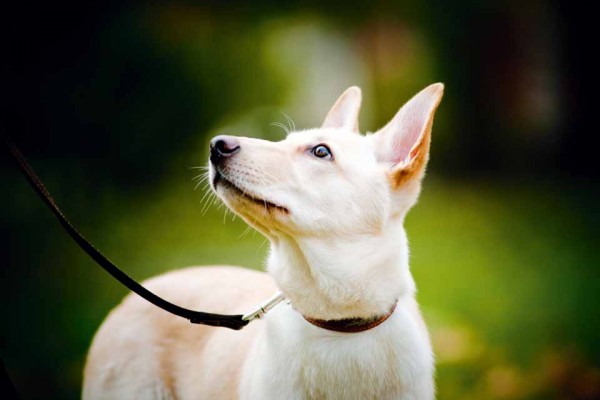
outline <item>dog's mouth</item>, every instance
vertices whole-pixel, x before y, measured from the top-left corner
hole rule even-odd
[[[268,200],[259,197],[253,193],[251,193],[239,187],[229,180],[215,168],[215,174],[212,180],[212,185],[215,190],[220,185],[233,192],[237,196],[257,205],[269,211],[273,210],[282,212],[289,215],[289,210],[285,207]]]

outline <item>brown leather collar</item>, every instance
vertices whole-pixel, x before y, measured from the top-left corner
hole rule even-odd
[[[355,333],[369,330],[385,322],[393,313],[397,305],[396,301],[387,314],[377,317],[369,319],[355,318],[335,320],[324,320],[316,319],[303,315],[303,318],[310,323],[320,328],[332,331],[348,333]]]

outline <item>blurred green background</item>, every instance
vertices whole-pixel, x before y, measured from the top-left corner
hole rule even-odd
[[[74,224],[111,259],[139,279],[193,264],[231,263],[261,269],[268,245],[258,233],[243,234],[245,225],[214,204],[203,211],[203,188],[194,189],[197,171],[189,168],[206,164],[208,139],[222,133],[278,140],[285,136],[272,122],[286,123],[285,112],[300,129],[317,126],[339,94],[350,84],[363,87],[362,131],[373,131],[383,125],[409,97],[430,83],[443,81],[447,89],[434,126],[432,156],[421,200],[405,222],[411,245],[411,266],[437,354],[439,399],[600,399],[600,258],[598,254],[599,194],[592,86],[599,63],[589,57],[593,27],[592,13],[574,2],[510,1],[483,2],[381,1],[363,2],[188,2],[13,5],[4,11],[3,126],[21,147]],[[23,398],[79,398],[84,357],[96,328],[127,292],[71,242],[4,153],[0,164],[2,221],[5,266],[2,271],[2,360]]]

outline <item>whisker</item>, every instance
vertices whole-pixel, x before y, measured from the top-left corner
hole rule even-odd
[[[217,197],[213,194],[211,194],[207,200],[201,212],[202,217],[203,216],[206,215],[206,214],[210,208],[210,206],[214,204],[215,202],[215,198],[213,197]]]
[[[201,213],[203,216],[207,212],[210,207],[210,205],[214,202],[214,198],[216,197],[215,193],[209,188],[204,187],[206,191],[205,193],[200,201],[202,205]]]
[[[286,113],[282,112],[281,113],[287,120],[290,127],[290,131],[287,132],[289,133],[291,131],[295,131],[296,129],[295,123],[294,122],[291,117],[289,117]]]
[[[245,236],[248,232],[249,233],[252,228],[249,224],[244,231],[243,231],[241,235],[238,236],[236,240],[238,240]]]
[[[210,186],[210,182],[208,181],[208,177],[207,175],[205,176],[200,178],[196,184],[194,188],[195,191],[201,184],[205,184],[205,189],[209,184]]]
[[[257,249],[257,253],[267,242],[268,244],[268,240],[266,237],[262,242]]]
[[[209,186],[209,182],[207,181],[207,177],[202,177],[204,178],[199,179],[194,188],[194,191],[202,184],[204,183],[205,185],[204,189],[206,189],[208,183]]]
[[[289,133],[288,127],[283,124],[279,122],[273,122],[269,125],[275,126],[280,128],[284,131],[286,135],[289,135],[290,131]]]
[[[209,177],[210,175],[208,171],[206,171],[192,178],[192,180],[198,179],[200,178],[205,179]]]
[[[224,213],[223,215],[223,219],[222,221],[225,226],[226,222],[227,216],[230,211],[228,207],[225,207]]]

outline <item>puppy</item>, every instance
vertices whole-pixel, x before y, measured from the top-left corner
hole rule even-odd
[[[433,116],[443,94],[443,84],[432,84],[407,102],[387,125],[378,132],[364,136],[358,132],[358,116],[361,103],[361,89],[349,87],[334,104],[320,128],[290,133],[284,141],[272,142],[244,137],[218,136],[210,142],[210,186],[228,207],[270,240],[267,274],[230,266],[194,267],[165,274],[144,283],[147,288],[182,306],[211,312],[241,314],[279,290],[289,301],[276,307],[264,318],[239,331],[189,324],[131,294],[110,313],[93,340],[84,373],[83,399],[434,399],[433,356],[427,330],[415,299],[415,284],[409,271],[407,239],[403,225],[405,215],[417,200],[428,159]]]

